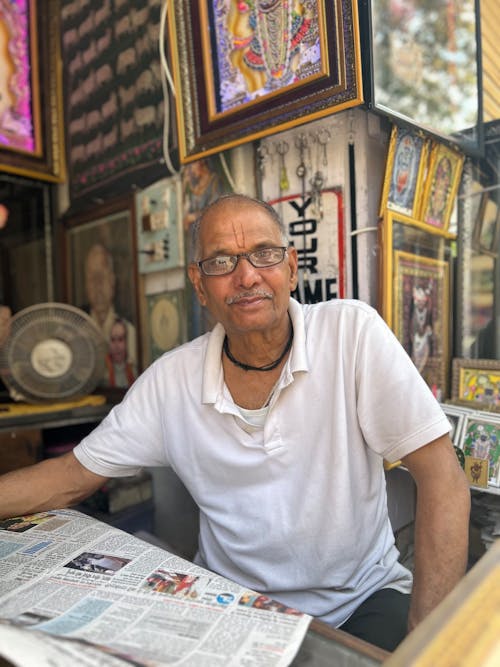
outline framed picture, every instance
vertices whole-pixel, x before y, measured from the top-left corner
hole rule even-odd
[[[421,211],[417,217],[431,226],[447,230],[461,178],[464,159],[464,155],[440,143],[434,143],[430,155],[430,162],[425,184]]]
[[[151,363],[169,350],[185,342],[186,338],[186,319],[184,313],[184,290],[174,290],[146,296],[147,306],[146,324],[147,332],[147,347],[149,354],[148,363]]]
[[[65,176],[63,130],[62,121],[62,91],[60,73],[59,22],[59,5],[57,0],[47,0],[42,11],[35,0],[0,0],[0,170],[52,182],[62,181]]]
[[[500,229],[500,210],[497,203],[486,194],[483,198],[482,205],[478,214],[475,219],[473,242],[474,248],[480,252],[496,257],[498,252]]]
[[[182,221],[182,188],[180,175],[157,181],[135,195],[138,243],[139,273],[147,273],[184,266],[184,237]]]
[[[429,142],[420,134],[416,131],[394,125],[391,133],[381,202],[380,215],[382,216],[386,208],[415,218],[419,209],[421,193],[426,166],[427,151]]]
[[[472,408],[500,412],[500,361],[488,359],[474,359],[454,358],[452,364],[452,400]]]
[[[449,350],[449,262],[397,250],[394,254],[394,323],[393,330],[421,374],[439,399],[447,395],[447,377]]]
[[[107,387],[128,387],[139,373],[138,340],[137,261],[134,207],[132,201],[128,199],[113,202],[93,211],[65,221],[67,228],[65,236],[66,257],[67,293],[69,302],[89,313],[101,330],[108,343],[105,374],[101,385]]]
[[[467,408],[445,403],[440,406],[450,422],[450,437],[454,446],[461,447],[463,427],[466,417],[470,412]]]
[[[406,121],[437,136],[446,137],[472,151],[479,151],[482,146],[482,116],[480,71],[479,14],[479,2],[475,0],[464,0],[454,3],[434,3],[423,0],[392,2],[385,0],[371,0],[360,4],[366,6],[366,27],[367,60],[370,64],[370,85],[367,94],[374,109],[401,121]],[[457,108],[456,99],[464,101]],[[460,52],[460,66],[456,61]]]
[[[362,91],[357,3],[353,0],[318,0],[306,3],[290,2],[267,3],[265,9],[258,8],[254,2],[238,2],[234,0],[180,0],[169,4],[171,57],[175,89],[180,161],[186,162],[341,110],[363,103]]]
[[[500,419],[493,416],[489,417],[481,416],[473,413],[466,416],[463,427],[461,439],[461,447],[466,459],[466,471],[471,483],[480,486],[500,486]],[[487,483],[479,484],[482,471],[481,461],[487,461],[487,472],[484,476]],[[467,467],[467,458],[471,459]]]
[[[395,323],[395,307],[397,292],[395,285],[395,273],[396,267],[395,254],[397,250],[416,256],[444,262],[449,265],[451,261],[451,241],[455,240],[455,235],[445,231],[437,229],[423,222],[400,213],[386,210],[379,227],[379,236],[380,246],[384,249],[381,254],[380,309],[383,316],[387,323],[394,329]]]

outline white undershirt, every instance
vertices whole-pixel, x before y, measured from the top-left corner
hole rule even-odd
[[[249,424],[260,429],[264,428],[264,424],[269,410],[269,403],[263,407],[259,409],[247,409],[237,406],[240,413],[243,419]]]

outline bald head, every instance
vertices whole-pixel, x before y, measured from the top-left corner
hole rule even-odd
[[[271,222],[276,225],[281,237],[283,245],[288,246],[288,239],[286,229],[281,219],[273,207],[263,201],[243,194],[233,193],[221,196],[205,207],[193,225],[191,232],[191,261],[198,261],[202,259],[201,254],[202,250],[201,243],[201,231],[205,221],[210,224],[208,219],[211,218],[219,212],[227,212],[228,209],[234,209],[245,208],[254,206],[259,208],[267,214]]]

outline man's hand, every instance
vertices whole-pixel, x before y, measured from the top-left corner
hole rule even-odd
[[[81,465],[72,452],[53,459],[48,459],[34,465],[15,470],[0,477],[0,518],[8,518],[53,509],[63,508],[75,504],[89,496],[103,485],[107,478],[94,474]]]
[[[470,505],[470,491],[468,482],[460,466],[449,436],[445,435],[410,454],[402,460],[415,480],[417,487],[417,499],[415,529],[415,559],[414,582],[409,617],[409,630],[413,629],[454,587],[464,574],[467,566]]]

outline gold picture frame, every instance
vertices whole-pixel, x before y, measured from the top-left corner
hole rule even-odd
[[[430,152],[429,167],[426,177],[421,210],[416,216],[430,226],[444,231],[448,230],[455,200],[462,174],[464,155],[442,143],[434,142]]]
[[[422,133],[414,130],[394,125],[391,132],[380,209],[380,216],[383,216],[386,209],[391,210],[416,218],[420,206],[420,202],[424,181],[429,143],[424,137]]]
[[[18,0],[14,2],[0,0],[0,48],[8,55],[1,70],[0,83],[0,100],[7,101],[0,110],[0,169],[6,172],[51,182],[62,182],[66,175],[64,143],[60,41],[59,27],[60,23],[60,8],[58,0],[47,0],[42,10],[36,0]]]
[[[449,393],[450,323],[451,253],[450,242],[454,235],[444,232],[431,234],[424,223],[399,213],[387,211],[380,228],[380,244],[384,251],[381,256],[380,285],[380,312],[395,334],[438,399],[442,401]]]
[[[169,0],[168,6],[170,51],[175,89],[179,153],[180,162],[185,163],[363,103],[358,12],[355,0],[318,0],[297,13],[295,3],[274,3],[273,11],[259,16],[251,3],[239,3],[234,0],[224,0],[216,3],[212,0]],[[262,26],[255,27],[255,21],[265,22]],[[262,37],[262,29],[268,35],[267,40]],[[270,44],[280,48],[266,48]]]
[[[500,361],[487,359],[454,358],[452,362],[452,394],[451,399],[454,404],[462,405],[473,409],[500,412]]]

